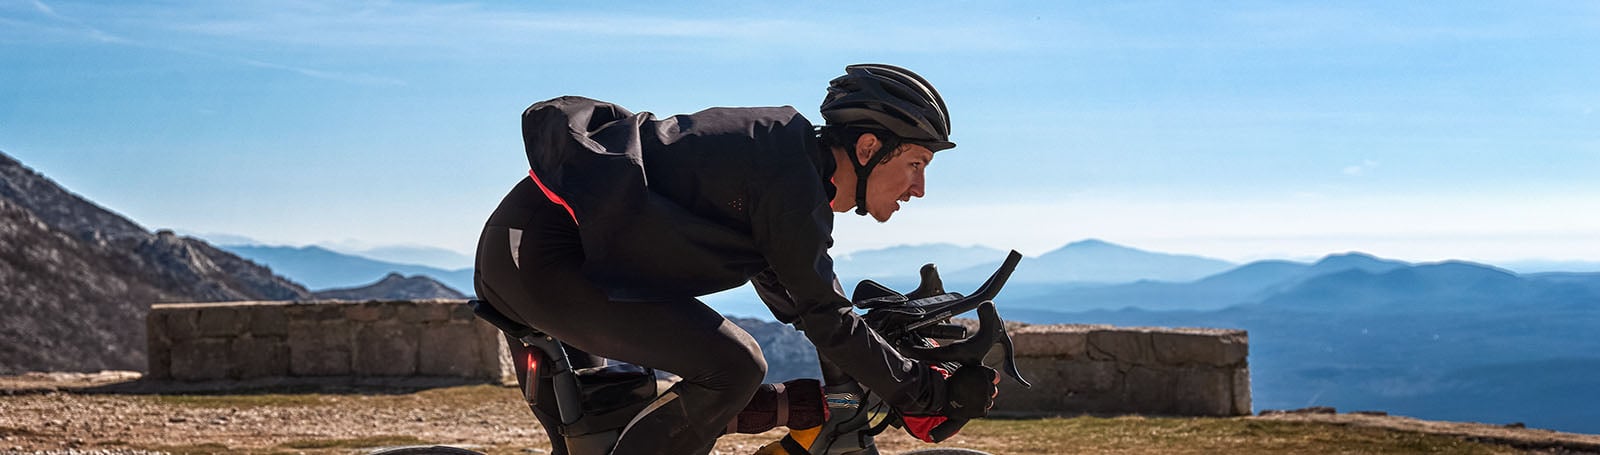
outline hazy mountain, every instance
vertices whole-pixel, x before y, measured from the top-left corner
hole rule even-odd
[[[262,245],[264,243],[249,237],[232,234],[220,233],[201,233],[183,229],[175,228],[174,231],[180,235],[192,237],[203,240],[215,246],[224,247],[231,245]]]
[[[466,296],[429,277],[421,275],[406,277],[396,273],[391,273],[375,283],[359,287],[324,290],[315,292],[314,297],[318,299],[359,300],[410,300],[433,299],[466,299]]]
[[[1191,281],[1228,270],[1236,265],[1225,261],[1189,255],[1179,255],[1150,252],[1093,239],[1089,239],[1071,243],[1037,257],[1024,259],[1011,279],[1011,283],[1128,283],[1142,280],[1176,282]],[[955,275],[963,277],[976,277],[980,280],[992,273],[1005,256],[1001,255],[992,261],[962,270]]]
[[[800,332],[788,324],[757,319],[733,317],[729,319],[750,334],[760,347],[768,364],[768,369],[764,382],[773,383],[798,378],[817,378],[821,375],[815,346]]]
[[[1508,309],[1534,306],[1558,306],[1570,303],[1582,294],[1573,294],[1569,288],[1553,285],[1546,281],[1525,279],[1505,270],[1479,264],[1456,261],[1396,268],[1379,273],[1357,268],[1317,276],[1296,284],[1262,301],[1264,305],[1323,311],[1347,311],[1353,309],[1393,311],[1468,310]]]
[[[279,273],[298,281],[313,289],[345,288],[363,286],[378,280],[392,273],[428,276],[459,292],[471,294],[473,290],[471,268],[448,270],[419,265],[392,263],[337,252],[316,246],[297,247],[248,245],[223,246],[223,248],[239,255],[270,266]]]
[[[274,274],[268,269],[213,247],[202,241],[165,231],[153,233],[123,217],[70,192],[0,152],[0,246],[0,315],[0,374],[28,371],[87,371],[103,369],[145,369],[145,316],[151,303],[246,300],[284,300],[309,298],[307,289]]]
[[[1600,261],[1583,261],[1527,260],[1496,262],[1498,266],[1520,273],[1525,274],[1548,272],[1600,272]]]
[[[255,245],[224,245],[224,249],[263,264],[314,289],[342,288],[363,286],[391,273],[406,275],[423,275],[434,279],[457,291],[470,295],[473,291],[471,268],[448,270],[427,266],[384,261],[349,253],[343,253],[319,246],[298,247]],[[923,263],[937,263],[944,273],[974,264],[1004,259],[1005,252],[982,247],[966,247],[947,244],[927,244],[860,251],[842,256],[834,262],[837,273],[852,284],[859,279],[873,278],[894,286],[915,287],[918,270]],[[719,309],[742,315],[770,316],[747,286],[704,298]],[[983,272],[985,278],[992,270]]]
[[[1143,309],[1076,311],[1047,310],[1003,300],[1001,312],[1009,319],[1037,323],[1091,323],[1144,326],[1238,327],[1250,331],[1253,397],[1257,410],[1325,405],[1347,410],[1373,409],[1422,418],[1495,422],[1525,422],[1531,426],[1592,433],[1600,431],[1593,406],[1574,404],[1593,402],[1593,375],[1600,358],[1600,338],[1592,335],[1600,323],[1600,274],[1566,273],[1519,275],[1492,266],[1456,261],[1412,265],[1355,254],[1328,257],[1314,265],[1286,263],[1254,264],[1189,284],[1231,282],[1237,291],[1259,286],[1266,293],[1249,299],[1257,302],[1201,311],[1151,311]],[[1281,283],[1249,285],[1250,276]]]
[[[456,270],[473,267],[474,257],[443,248],[420,246],[398,245],[391,245],[357,250],[345,251],[345,253],[387,262],[402,264],[414,264],[449,270]]]
[[[925,244],[921,245],[903,245],[879,249],[858,251],[835,258],[835,272],[842,277],[853,280],[868,279],[887,279],[909,277],[916,277],[921,266],[927,263],[937,264],[941,271],[958,271],[975,265],[993,262],[1004,258],[1007,252],[980,246],[959,246],[951,244]]]
[[[1347,253],[1328,256],[1312,264],[1278,260],[1257,261],[1217,274],[1189,282],[1176,283],[1144,280],[1127,284],[1059,286],[1045,291],[1035,290],[1021,294],[1006,292],[1005,303],[1012,306],[1063,311],[1082,311],[1098,309],[1118,309],[1131,307],[1149,310],[1212,310],[1240,304],[1258,302],[1282,290],[1296,286],[1310,279],[1345,271],[1382,272],[1407,266],[1403,262],[1381,259],[1362,253]],[[1026,261],[1018,269],[1030,265]]]

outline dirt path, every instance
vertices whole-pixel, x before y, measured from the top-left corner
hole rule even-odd
[[[1515,425],[1510,426],[1475,423],[1431,421],[1399,416],[1379,415],[1360,413],[1336,414],[1327,409],[1268,414],[1249,418],[1263,420],[1312,422],[1394,430],[1448,436],[1515,447],[1523,449],[1567,453],[1600,453],[1600,435],[1566,433],[1547,430],[1525,428]]]
[[[92,375],[59,374],[0,377],[0,454],[18,453],[139,455],[148,453],[353,454],[375,447],[429,443],[460,445],[493,454],[548,454],[549,447],[541,428],[524,407],[515,388],[486,385],[434,388],[368,387],[319,393],[247,394],[204,395],[172,393],[104,393],[138,376],[122,373]],[[1177,422],[1148,421],[1135,417],[1088,424],[1121,426],[1119,431],[1157,432],[1161,426],[1203,426],[1229,422],[1302,422],[1412,434],[1433,435],[1543,453],[1600,453],[1600,435],[1586,435],[1482,424],[1439,422],[1392,416],[1329,413],[1322,409],[1231,419],[1165,419]],[[1004,420],[984,423],[960,435],[977,439],[955,441],[1001,453],[1060,453],[1062,447],[1049,441],[1027,441],[1055,429],[1026,429],[1031,425],[1065,426],[1070,424]],[[760,435],[732,435],[718,440],[719,454],[747,454],[783,435],[779,430]],[[929,446],[900,433],[891,432],[877,438],[885,454]],[[1095,430],[1070,430],[1081,434],[1062,436],[1088,451]],[[1091,451],[1112,448],[1139,450],[1118,439]],[[1172,446],[1149,446],[1156,451],[1182,449],[1188,442]],[[1261,453],[1253,448],[1225,445],[1249,453]],[[1247,439],[1232,444],[1253,444]]]
[[[350,454],[376,447],[423,444],[451,444],[495,454],[548,453],[549,446],[542,428],[527,410],[516,388],[490,385],[462,386],[431,389],[365,387],[329,393],[255,394],[251,395],[149,394],[153,389],[136,387],[138,394],[102,392],[137,378],[137,373],[57,374],[0,377],[0,453],[171,453]],[[718,440],[719,453],[750,453],[783,435],[781,431],[758,435],[735,435]],[[909,447],[913,440],[881,442],[888,447]]]

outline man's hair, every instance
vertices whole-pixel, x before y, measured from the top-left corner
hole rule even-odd
[[[903,152],[900,139],[890,132],[874,129],[849,126],[830,126],[818,127],[818,141],[824,149],[830,149],[836,147],[846,150],[853,156],[855,144],[862,134],[871,133],[875,135],[882,144],[881,150],[889,150],[877,164],[886,163]]]

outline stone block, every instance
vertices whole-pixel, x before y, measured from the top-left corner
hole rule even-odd
[[[450,320],[453,307],[438,301],[432,301],[428,302],[421,302],[416,305],[420,315],[420,320],[424,322],[441,322]]]
[[[1039,357],[1061,357],[1069,359],[1085,359],[1088,355],[1088,332],[1081,330],[1024,330],[1011,335],[1018,357],[1030,356]]]
[[[473,377],[481,370],[477,364],[480,359],[477,340],[471,323],[462,322],[457,323],[434,324],[423,329],[418,352],[419,361],[418,374],[428,376]]]
[[[152,314],[160,314],[165,328],[164,335],[173,342],[197,337],[199,333],[196,322],[197,310],[188,308],[171,308],[152,312]]]
[[[398,301],[390,303],[394,308],[394,319],[402,323],[411,324],[419,324],[423,322],[422,308],[423,304],[415,301]]]
[[[345,318],[355,321],[368,322],[376,321],[386,319],[393,317],[394,309],[390,302],[369,301],[361,303],[344,305],[343,312]]]
[[[501,384],[506,385],[517,385],[518,381],[515,369],[506,339],[502,336],[497,336],[495,361],[489,365],[494,369],[491,379],[497,381]]]
[[[450,315],[448,320],[455,321],[468,321],[476,319],[476,315],[473,312],[470,306],[463,301],[449,300],[442,300],[429,303],[447,307]]]
[[[318,321],[335,321],[344,320],[346,317],[344,309],[353,304],[341,302],[317,302],[311,304],[312,309],[309,315]]]
[[[194,338],[175,343],[171,351],[171,375],[173,379],[188,381],[210,380],[227,378],[230,361],[229,340],[214,338]]]
[[[1234,370],[1232,376],[1232,398],[1233,402],[1232,411],[1232,415],[1253,415],[1252,393],[1249,367],[1242,367]]]
[[[1067,360],[1060,358],[1028,357],[1018,359],[1018,366],[1024,377],[1032,384],[1033,388],[1024,388],[1009,378],[1001,378],[995,409],[1002,413],[1075,415],[1085,413],[1124,412],[1125,404],[1122,398],[1122,374],[1113,361]]]
[[[154,379],[171,379],[171,353],[172,343],[162,332],[164,320],[159,313],[153,312],[147,316],[147,350],[146,354],[147,366],[147,377]]]
[[[283,337],[264,337],[249,335],[232,340],[230,350],[232,359],[229,376],[234,378],[245,379],[287,376],[289,371],[289,349]]]
[[[297,302],[285,308],[285,313],[290,322],[299,321],[319,321],[338,320],[344,318],[343,309],[344,304],[332,302]]]
[[[1176,415],[1176,376],[1173,371],[1162,368],[1146,366],[1134,366],[1127,369],[1121,394],[1125,403],[1124,412],[1169,415]]]
[[[471,324],[477,336],[477,348],[479,356],[478,365],[478,371],[472,373],[473,376],[493,380],[501,380],[506,377],[511,377],[514,381],[515,373],[510,362],[510,354],[505,335],[491,324],[480,319],[474,319]]]
[[[1221,367],[1245,364],[1249,344],[1243,331],[1199,330],[1186,330],[1184,331],[1157,331],[1150,334],[1152,344],[1157,361],[1167,365],[1200,365]]]
[[[1087,351],[1089,358],[1096,360],[1105,360],[1134,365],[1148,365],[1156,362],[1150,332],[1144,330],[1124,329],[1121,330],[1091,330],[1087,336],[1088,346]]]
[[[389,321],[363,325],[357,333],[354,349],[354,374],[358,376],[408,376],[416,373],[418,361],[418,326]]]
[[[328,321],[302,321],[290,320],[288,326],[288,341],[290,358],[290,374],[296,376],[338,376],[351,374],[352,342],[356,328],[355,324],[340,320]]]
[[[258,337],[285,337],[287,333],[287,317],[284,305],[256,305],[248,308],[248,333]]]
[[[206,306],[199,309],[196,321],[199,336],[206,337],[231,337],[236,336],[242,332],[243,326],[238,309],[231,306]]]
[[[1233,416],[1233,375],[1231,370],[1207,367],[1175,369],[1169,372],[1173,378],[1173,395],[1172,412],[1178,415],[1191,416]]]

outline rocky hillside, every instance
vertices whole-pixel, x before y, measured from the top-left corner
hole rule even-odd
[[[467,299],[465,295],[427,276],[417,275],[407,277],[397,273],[391,273],[378,281],[366,286],[318,291],[313,294],[318,299],[353,300],[366,300],[370,299],[385,300],[450,299]]]
[[[821,373],[815,346],[799,331],[790,325],[772,321],[766,321],[755,319],[730,317],[730,320],[750,334],[758,343],[768,364],[768,371],[764,382],[772,383],[798,378],[818,378]]]
[[[270,270],[193,238],[176,236],[169,231],[152,232],[75,194],[0,152],[0,269],[0,351],[0,374],[28,371],[84,371],[104,369],[142,370],[145,366],[144,319],[150,304],[160,302],[307,299],[312,295],[303,287],[273,274]]]

